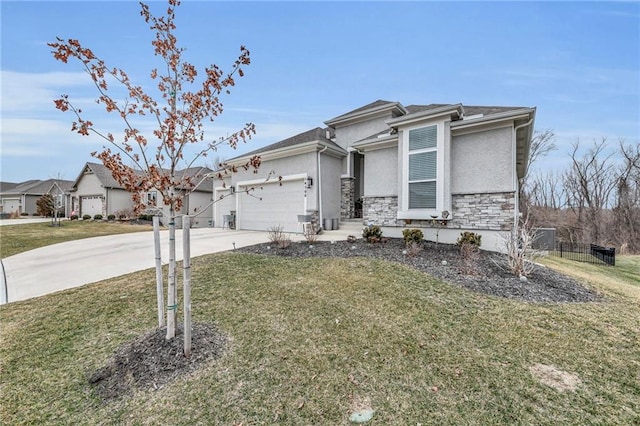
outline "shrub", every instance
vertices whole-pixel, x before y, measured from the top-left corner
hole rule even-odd
[[[73,214],[70,216],[70,220],[78,220],[79,218],[80,217],[76,214]]]
[[[419,229],[404,229],[402,233],[405,244],[410,245],[408,244],[414,242],[412,243],[420,244],[422,241],[424,237],[423,232]]]
[[[364,239],[368,242],[372,242],[372,243],[381,241],[382,235],[383,233],[379,225],[369,225],[364,227],[362,235]]]
[[[30,215],[26,212],[23,212],[22,211],[21,216],[27,216]]]
[[[318,234],[311,229],[307,229],[304,234],[304,237],[309,244],[313,244],[317,242],[319,237]]]
[[[352,244],[356,242],[357,240],[356,236],[354,235],[348,235],[347,240],[348,243]]]
[[[469,244],[477,248],[481,247],[481,235],[473,232],[466,231],[462,232],[460,236],[456,242],[456,246],[457,245],[461,247],[465,244]]]
[[[411,240],[406,243],[406,253],[409,257],[413,258],[418,256],[422,251],[423,249],[422,245],[418,242],[414,241]]]
[[[291,244],[291,241],[285,234],[282,226],[278,225],[268,229],[268,238],[270,242],[274,244],[277,248],[284,249],[288,248]]]
[[[460,267],[461,272],[466,275],[477,275],[479,267],[479,262],[480,254],[478,246],[473,243],[468,242],[464,242],[459,244],[462,261]]]
[[[82,216],[82,219],[85,220],[90,220],[91,218],[92,217],[88,214],[86,214]]]
[[[93,219],[96,220],[102,220],[103,218],[104,217],[100,214],[97,214],[93,216]]]
[[[111,214],[107,216],[107,219],[110,220],[110,221],[115,220],[116,216],[113,214]]]

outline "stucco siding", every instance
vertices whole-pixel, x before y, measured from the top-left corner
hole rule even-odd
[[[106,213],[107,215],[112,214],[116,214],[121,211],[126,210],[133,210],[133,202],[131,198],[131,194],[125,190],[117,189],[107,189]]]
[[[340,218],[341,196],[341,184],[340,173],[342,165],[342,159],[328,156],[321,154],[322,189],[322,218]],[[314,178],[314,187],[317,181]]]
[[[346,150],[349,147],[354,143],[379,132],[388,129],[385,121],[391,117],[390,113],[388,116],[375,118],[358,123],[336,128],[335,133],[336,139],[336,143]]]
[[[381,196],[398,196],[398,149],[395,147],[372,151],[367,151],[364,157],[365,161],[364,172],[364,197]]]
[[[74,194],[78,197],[92,195],[104,195],[104,189],[101,184],[98,178],[93,174],[83,174],[83,175],[77,184],[77,190]]]
[[[197,214],[197,216],[193,217],[191,223],[191,227],[204,227],[209,226],[209,223],[212,219],[212,207],[211,202],[212,194],[198,191],[190,194],[188,198],[188,214],[193,215]],[[186,208],[184,214],[187,214]]]
[[[514,191],[514,177],[512,127],[506,127],[481,132],[453,137],[451,149],[451,190],[453,194],[490,192]]]

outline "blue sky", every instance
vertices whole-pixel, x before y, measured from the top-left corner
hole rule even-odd
[[[554,129],[558,149],[540,167],[555,168],[566,165],[570,143],[578,139],[586,143],[606,136],[613,146],[622,137],[629,143],[640,142],[640,2],[221,2],[185,0],[177,10],[178,43],[187,48],[185,57],[200,70],[213,62],[228,70],[243,43],[251,52],[252,63],[229,97],[224,98],[225,112],[208,130],[212,139],[226,135],[249,121],[256,123],[257,136],[236,152],[226,148],[217,153],[223,158],[229,158],[313,128],[338,115],[380,98],[410,104],[447,103],[537,107],[536,129]],[[123,68],[135,82],[145,86],[150,70],[159,65],[149,45],[153,35],[139,14],[140,7],[135,1],[81,2],[1,1],[1,180],[15,182],[56,177],[74,180],[86,161],[96,161],[89,154],[102,146],[101,139],[76,135],[69,130],[73,116],[55,110],[53,100],[65,92],[99,128],[116,133],[123,127],[116,117],[107,115],[92,106],[96,91],[78,63],[63,64],[54,60],[46,44],[57,37],[78,39],[112,66]],[[162,14],[167,3],[150,2],[154,14]]]

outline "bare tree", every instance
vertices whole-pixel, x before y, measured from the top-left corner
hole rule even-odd
[[[583,225],[584,233],[583,237],[597,244],[602,243],[605,216],[604,215],[605,209],[611,207],[612,195],[617,183],[615,163],[612,159],[614,152],[605,153],[606,145],[606,138],[602,138],[599,142],[595,140],[592,147],[583,155],[579,157],[580,141],[572,143],[571,162],[571,168],[565,173],[565,184],[569,197],[569,205],[577,214],[579,223]]]
[[[93,81],[98,93],[97,103],[103,106],[108,113],[114,113],[122,119],[124,138],[118,139],[111,133],[96,128],[93,122],[85,118],[83,112],[74,106],[66,94],[54,102],[60,111],[70,111],[76,116],[71,130],[83,135],[96,134],[107,143],[101,152],[92,152],[111,172],[116,181],[131,193],[137,211],[143,210],[146,206],[145,192],[152,190],[158,191],[169,208],[169,268],[167,290],[167,340],[175,337],[177,303],[176,274],[175,218],[183,203],[184,195],[197,186],[204,176],[182,174],[177,171],[188,169],[198,159],[217,149],[223,143],[235,148],[239,142],[249,140],[255,132],[254,124],[248,123],[240,130],[222,138],[206,138],[203,122],[212,121],[224,111],[221,96],[230,93],[236,78],[244,76],[244,67],[250,64],[250,51],[241,45],[239,55],[226,74],[217,64],[204,69],[204,77],[199,84],[196,67],[183,59],[184,48],[179,47],[175,33],[175,9],[181,3],[177,0],[169,0],[166,15],[159,17],[152,15],[148,5],[141,3],[141,15],[155,34],[152,44],[155,56],[160,59],[161,66],[151,70],[150,76],[162,97],[157,101],[144,91],[141,85],[134,84],[123,69],[110,67],[91,50],[83,46],[78,40],[57,38],[56,42],[50,44],[54,58],[65,63],[71,58],[77,59]],[[134,120],[147,119],[156,124],[152,135],[144,135],[134,124]],[[128,98],[120,103],[112,97],[109,90],[112,82],[125,89]],[[257,156],[250,159],[243,167],[257,169],[261,160]],[[193,155],[189,156],[188,147],[200,144]],[[225,169],[225,173],[236,171],[236,167]]]

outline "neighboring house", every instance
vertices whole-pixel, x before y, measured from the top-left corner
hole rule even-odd
[[[37,212],[37,202],[44,194],[51,194],[58,204],[60,208],[64,210],[66,215],[69,204],[69,191],[73,183],[72,181],[57,179],[50,179],[46,180],[31,180],[20,183],[0,182],[0,212],[10,214],[21,214],[26,213],[34,216]],[[59,196],[59,198],[54,197]]]
[[[106,168],[103,164],[87,162],[84,166],[73,184],[72,195],[72,211],[80,217],[87,215],[92,217],[99,214],[106,218],[108,215],[133,214],[133,202],[131,198],[131,194],[122,187],[113,177],[110,170]]]
[[[96,163],[86,163],[73,185],[72,198],[72,208],[79,216],[100,214],[104,217],[110,215],[133,214],[134,206],[130,192],[124,189],[113,177],[112,172],[102,164]],[[203,167],[194,167],[176,172],[191,177],[197,182],[206,180],[184,198],[183,207],[178,214],[199,214],[193,221],[192,226],[198,227],[208,226],[212,215],[211,199],[212,185],[210,178],[203,177],[212,170]],[[152,190],[145,194],[149,212],[161,211],[163,219],[169,217],[168,207],[164,205],[160,192]],[[182,188],[177,188],[179,192]]]
[[[435,239],[436,231],[432,222],[446,223],[438,233],[439,241],[453,243],[462,231],[469,230],[483,235],[483,249],[499,250],[500,237],[512,229],[518,218],[518,184],[526,172],[536,108],[512,107],[465,106],[459,104],[403,105],[397,102],[379,100],[324,122],[327,128],[317,128],[230,160],[229,164],[241,165],[254,155],[260,155],[262,163],[257,174],[243,170],[228,177],[214,188],[214,199],[219,199],[214,209],[215,226],[222,226],[221,215],[234,212],[238,229],[265,230],[280,224],[289,233],[299,229],[296,215],[309,214],[318,226],[322,226],[327,218],[361,219],[363,223],[381,224],[386,236],[401,236],[402,229],[421,227],[427,239]],[[256,187],[248,196],[243,190]]]

